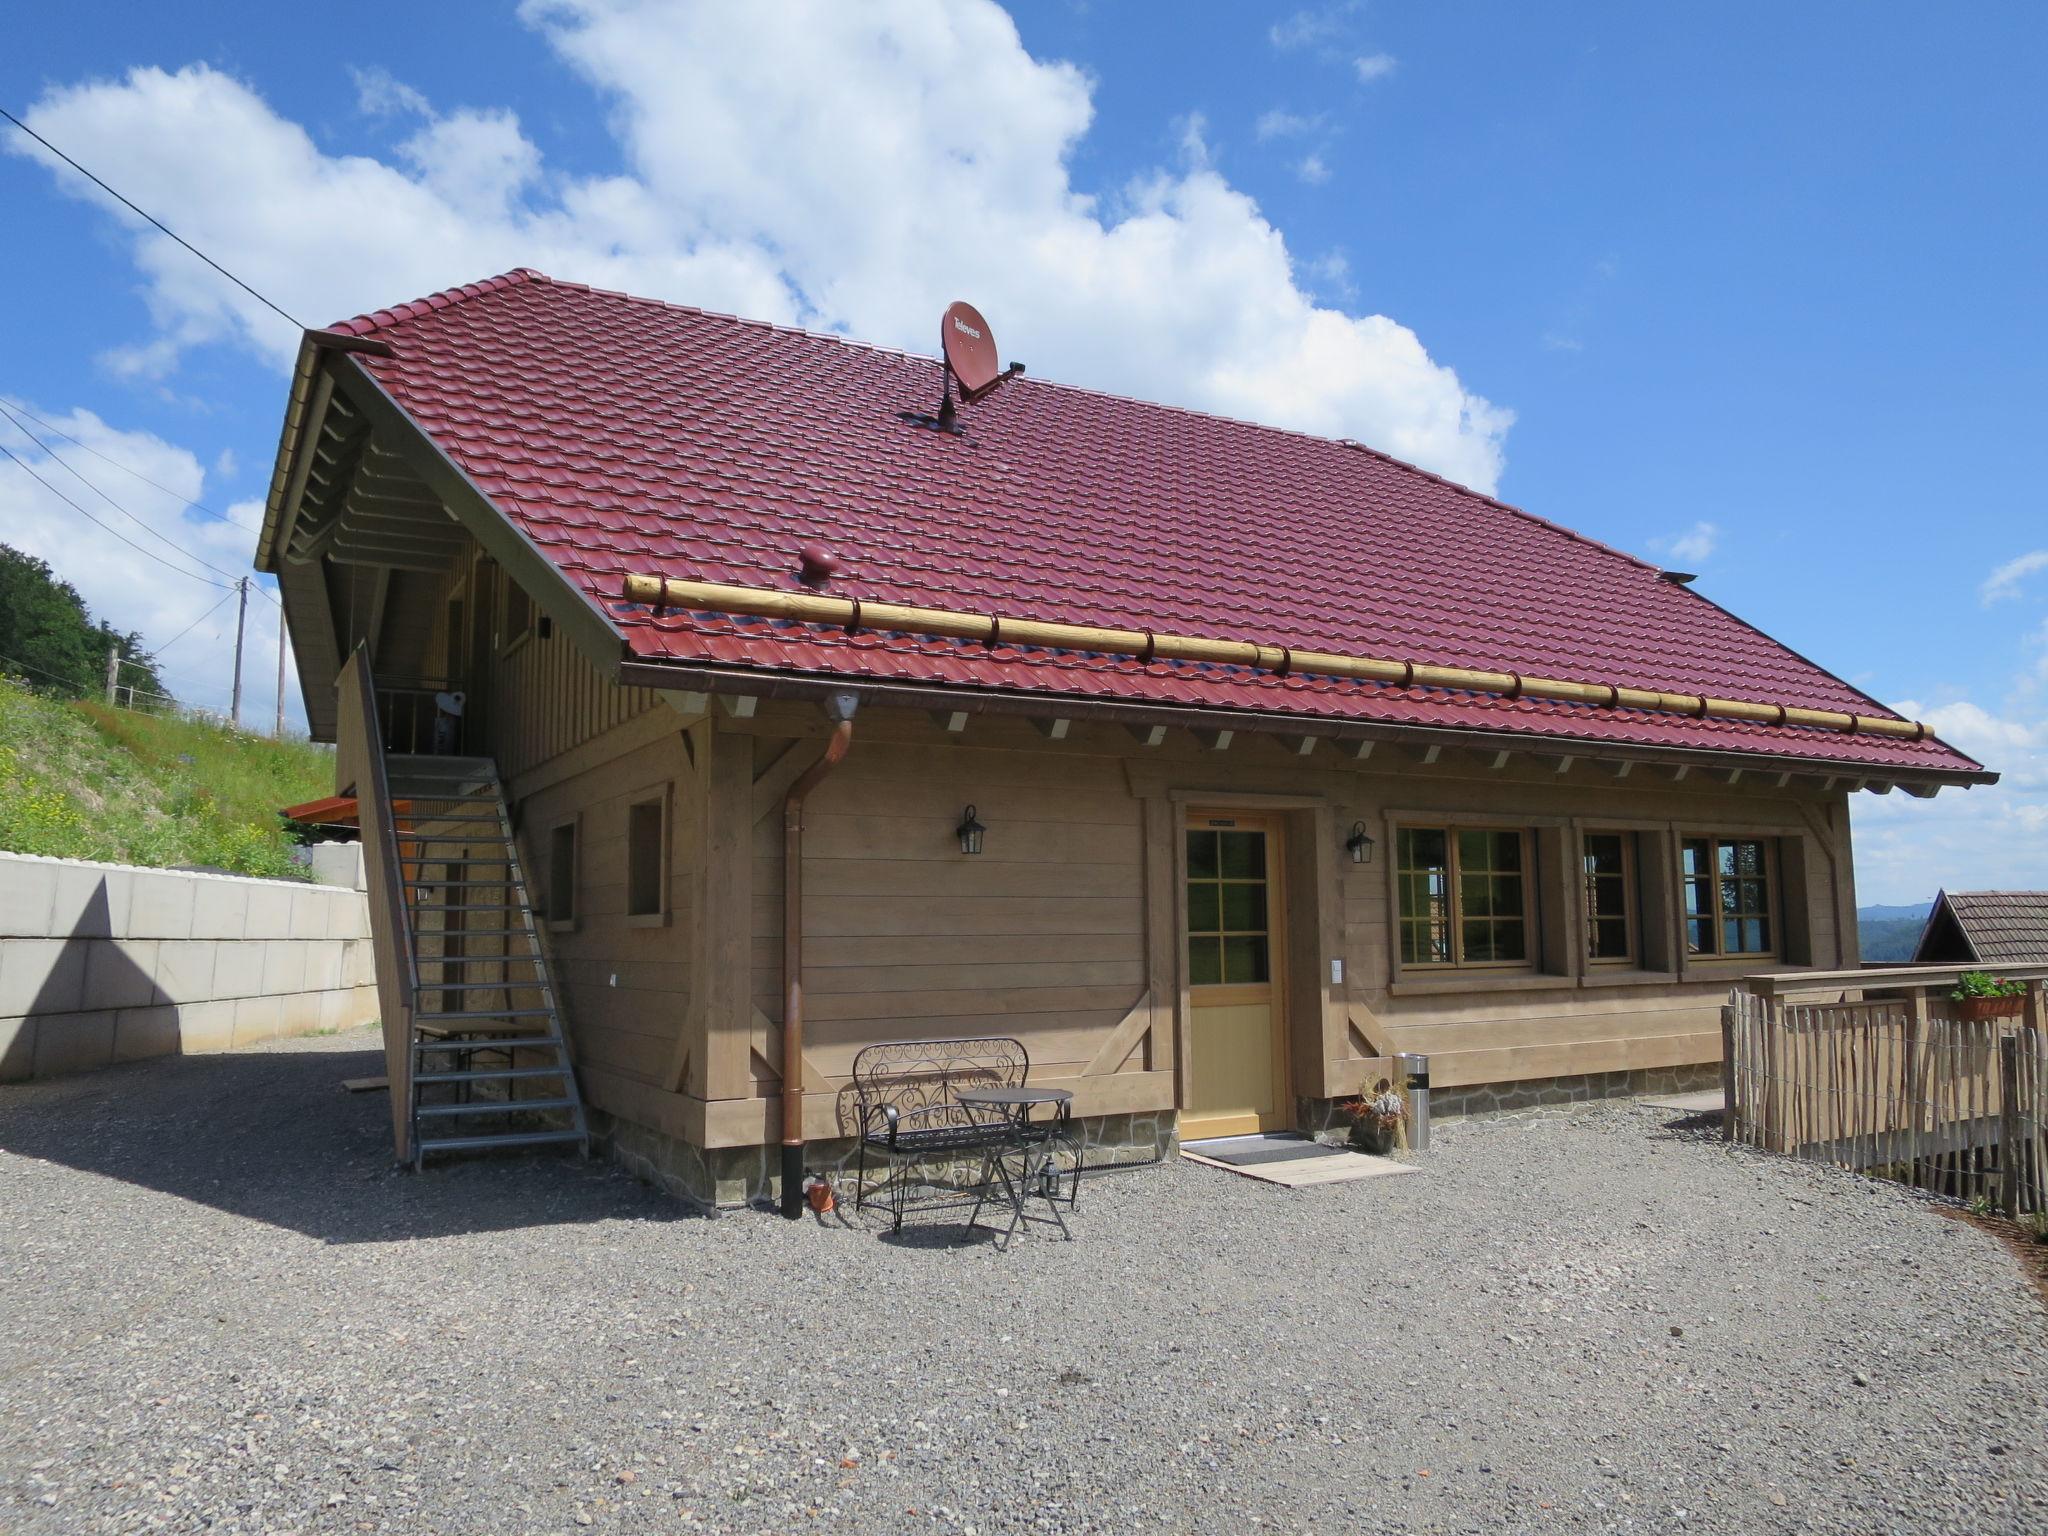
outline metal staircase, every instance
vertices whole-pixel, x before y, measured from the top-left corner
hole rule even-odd
[[[411,1148],[414,1167],[436,1154],[566,1145],[589,1151],[589,1130],[495,765],[485,758],[388,755],[384,760],[389,801],[399,822],[400,876],[411,941]]]

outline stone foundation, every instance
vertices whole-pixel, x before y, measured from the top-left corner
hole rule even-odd
[[[704,1149],[682,1139],[591,1109],[588,1116],[594,1139],[624,1170],[666,1192],[704,1207],[738,1208],[760,1201],[779,1201],[781,1146]],[[1175,1113],[1167,1112],[1095,1117],[1074,1122],[1082,1139],[1084,1163],[1091,1172],[1155,1163],[1172,1154],[1178,1144]],[[808,1143],[805,1158],[806,1171],[826,1174],[850,1204],[859,1160],[859,1145],[849,1138]],[[930,1174],[969,1178],[974,1170],[947,1170],[931,1165]],[[869,1180],[879,1178],[874,1158],[868,1159]]]
[[[1518,1082],[1436,1089],[1432,1091],[1431,1112],[1433,1124],[1480,1115],[1567,1108],[1596,1100],[1653,1094],[1668,1095],[1720,1088],[1722,1074],[1718,1062],[1695,1065],[1559,1077]]]
[[[1676,1094],[1718,1089],[1722,1085],[1719,1063],[1572,1076],[1431,1090],[1431,1125],[1477,1116],[1569,1108],[1601,1099]],[[1338,1108],[1339,1100],[1301,1099],[1297,1101],[1297,1126],[1303,1133],[1320,1140],[1345,1140],[1348,1136],[1352,1118]],[[1399,1144],[1406,1145],[1405,1126]]]

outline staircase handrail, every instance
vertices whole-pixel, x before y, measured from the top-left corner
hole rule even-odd
[[[366,881],[375,916],[381,916],[386,943],[376,943],[373,929],[396,1157],[401,1164],[412,1159],[413,1111],[413,1025],[419,982],[409,910],[404,898],[404,866],[396,829],[396,809],[389,790],[375,683],[366,646],[358,646],[344,665],[339,679],[338,790],[355,793],[364,846]]]

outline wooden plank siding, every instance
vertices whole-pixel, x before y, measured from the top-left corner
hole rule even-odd
[[[1292,1090],[1303,1097],[1334,1097],[1367,1087],[1393,1049],[1426,1051],[1443,1086],[1713,1062],[1719,1054],[1718,1006],[1731,978],[1760,967],[1854,964],[1854,895],[1844,792],[1819,785],[1639,768],[1623,777],[1588,759],[1561,773],[1554,756],[1382,751],[1364,761],[1248,733],[1220,752],[1179,731],[1150,747],[1121,727],[1077,722],[1056,739],[1021,718],[976,716],[958,733],[918,711],[874,707],[859,713],[850,756],[813,794],[805,821],[806,1134],[843,1134],[852,1056],[876,1039],[1014,1034],[1031,1050],[1034,1079],[1074,1087],[1079,1114],[1172,1109],[1186,1068],[1180,832],[1189,805],[1239,807],[1278,816],[1287,849],[1287,1002]],[[715,1147],[773,1139],[780,1082],[782,798],[828,729],[815,707],[766,701],[745,715],[682,696],[617,686],[566,641],[535,635],[490,657],[489,743],[511,790],[531,879],[544,890],[548,828],[575,816],[580,848],[577,925],[548,933],[566,1017],[592,1104]],[[1531,828],[1533,922],[1543,953],[1529,972],[1421,972],[1394,960],[1391,869],[1397,826],[1417,818]],[[1678,944],[1678,840],[1692,833],[1767,836],[1779,851],[1781,953],[1771,959],[1687,964]],[[1625,972],[1586,966],[1576,868],[1582,832],[1629,829],[1643,848],[1641,965]],[[668,920],[660,925],[625,916],[626,808],[658,784],[671,793]],[[988,828],[982,855],[962,855],[954,829],[970,802]],[[1351,864],[1342,841],[1355,820],[1376,839],[1373,863]]]

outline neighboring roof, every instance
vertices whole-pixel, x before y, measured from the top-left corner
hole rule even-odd
[[[1923,932],[1921,947],[1939,930],[1945,912],[1967,944],[1971,959],[1983,965],[2016,964],[2048,964],[2048,891],[2027,891],[1943,892],[1939,895]]]
[[[335,326],[389,343],[396,355],[355,359],[520,530],[611,617],[636,659],[1071,694],[1089,698],[1792,757],[1864,769],[1981,776],[1980,765],[1940,743],[1198,665],[1014,648],[635,607],[620,598],[627,573],[795,589],[800,547],[823,543],[844,567],[826,590],[841,596],[1231,639],[1897,718],[1891,711],[1639,560],[1367,448],[1022,377],[961,414],[965,435],[952,437],[902,419],[938,403],[937,360],[552,280],[523,270]]]

